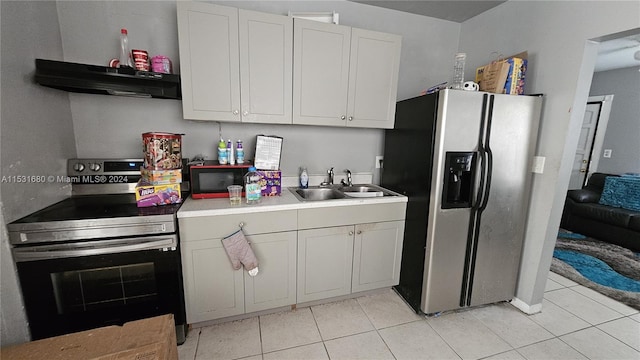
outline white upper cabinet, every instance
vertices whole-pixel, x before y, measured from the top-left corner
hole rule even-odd
[[[183,118],[197,120],[239,121],[240,97],[238,25],[238,9],[234,8],[194,2],[179,2],[177,4],[181,83],[182,88]]]
[[[241,101],[242,121],[255,123],[292,124],[292,63],[293,41],[293,19],[285,16],[275,15],[251,11],[239,10],[239,19]]]
[[[300,19],[294,19],[294,90],[293,111],[295,124],[385,128],[393,128],[401,46],[401,36]]]
[[[183,115],[184,119],[233,122],[386,128],[393,128],[401,46],[401,36],[285,16],[251,11],[207,3],[178,1],[177,8]]]
[[[302,19],[294,19],[294,89],[293,108],[294,124],[340,126],[345,126],[349,78],[349,59],[351,35],[351,27],[337,25]]]
[[[223,6],[191,2],[178,2],[178,29],[182,83],[183,113],[184,119],[285,124],[292,122],[292,55],[293,23],[290,17],[244,10]]]
[[[393,128],[394,122],[401,47],[401,37],[396,35],[353,28],[351,42],[348,103],[347,110],[347,126],[379,128]]]

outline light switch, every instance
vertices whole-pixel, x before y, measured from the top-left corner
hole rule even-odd
[[[612,153],[612,149],[605,149],[603,155],[604,158],[611,158]]]
[[[544,171],[544,166],[546,158],[547,157],[539,156],[534,156],[533,161],[532,172],[542,174]]]

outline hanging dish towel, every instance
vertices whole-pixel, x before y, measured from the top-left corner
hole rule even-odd
[[[245,269],[249,272],[249,275],[254,276],[258,274],[258,261],[247,240],[241,228],[240,230],[222,239],[222,243],[231,261],[233,269],[236,270],[240,269],[243,265]]]

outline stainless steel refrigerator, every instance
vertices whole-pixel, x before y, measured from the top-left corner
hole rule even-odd
[[[428,314],[508,300],[514,297],[520,263],[532,177],[531,168],[535,149],[542,102],[542,96],[517,96],[455,90],[444,90],[436,93],[397,102],[394,129],[386,130],[383,170],[381,180],[382,186],[408,196],[400,280],[395,289],[416,311]]]

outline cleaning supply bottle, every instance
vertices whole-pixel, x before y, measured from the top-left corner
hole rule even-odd
[[[228,162],[231,165],[235,165],[235,160],[233,143],[230,138],[227,143]]]
[[[255,167],[251,166],[248,170],[247,174],[244,176],[245,188],[246,204],[256,204],[260,202],[261,198],[261,186],[260,182],[261,178],[257,172]]]
[[[122,28],[120,38],[120,50],[119,63],[119,67],[123,68],[124,67],[132,68],[133,66],[132,56],[129,49],[128,38],[128,33],[126,29]]]
[[[306,167],[302,167],[301,169],[300,176],[300,188],[308,188],[308,185],[309,179]]]
[[[236,162],[239,164],[243,164],[244,162],[244,151],[243,147],[242,140],[238,140],[237,142],[236,153]]]
[[[226,145],[225,141],[221,138],[219,143],[218,144],[218,161],[220,165],[226,165],[228,162],[227,152]]]

